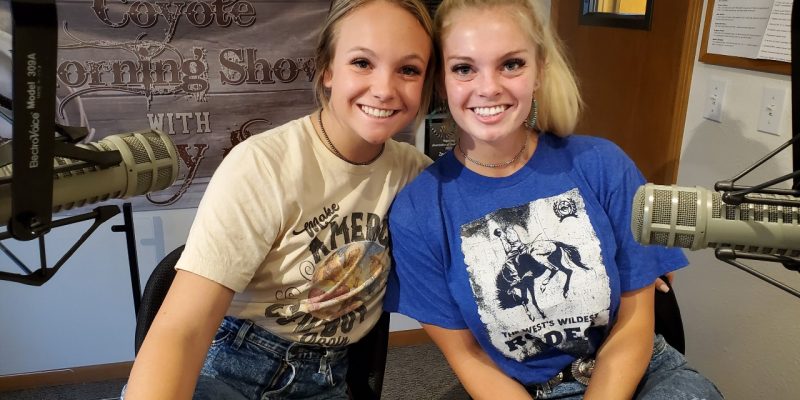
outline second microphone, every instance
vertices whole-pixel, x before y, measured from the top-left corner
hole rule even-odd
[[[745,203],[736,206],[723,203],[720,193],[699,187],[682,187],[657,185],[648,183],[637,190],[633,200],[631,228],[635,240],[640,243],[679,247],[695,250],[706,248],[729,248],[750,253],[780,255],[795,257],[800,256],[800,227],[798,219],[800,211],[797,207],[788,207]],[[760,196],[776,198],[788,196],[761,194]]]

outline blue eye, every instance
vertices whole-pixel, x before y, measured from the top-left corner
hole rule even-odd
[[[503,65],[503,69],[507,71],[515,71],[525,66],[525,61],[521,59],[510,59],[512,60],[507,60]]]
[[[459,64],[452,67],[450,70],[458,75],[466,75],[473,71],[472,70],[471,66],[470,66],[466,64]]]
[[[352,61],[351,60],[351,65],[353,65],[357,67],[357,68],[364,69],[368,68],[370,65],[369,61],[365,59],[356,59]]]

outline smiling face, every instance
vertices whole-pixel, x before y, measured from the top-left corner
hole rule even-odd
[[[512,16],[509,8],[493,7],[485,9],[467,9],[455,12],[448,19],[442,42],[444,83],[450,112],[458,126],[475,141],[492,142],[510,137],[521,129],[530,112],[534,91],[539,87],[536,47],[528,33],[519,26],[519,20]]]
[[[415,17],[399,6],[383,1],[375,1],[358,8],[338,23],[334,56],[323,77],[323,85],[331,91],[328,107],[334,123],[330,129],[344,134],[352,133],[369,144],[382,144],[413,121],[420,107],[425,74],[432,47],[430,38]]]

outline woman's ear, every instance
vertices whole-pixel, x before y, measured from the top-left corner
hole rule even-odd
[[[330,69],[331,68],[326,67],[322,73],[323,73],[323,77],[322,82],[323,86],[327,89],[331,89],[332,83],[332,73]]]

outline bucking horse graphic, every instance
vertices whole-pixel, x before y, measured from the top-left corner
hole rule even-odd
[[[523,243],[514,229],[510,227],[505,229],[496,228],[493,233],[502,242],[507,258],[501,271],[496,278],[497,294],[500,305],[503,309],[507,309],[522,305],[532,321],[536,318],[529,309],[529,300],[533,305],[538,313],[543,318],[547,317],[539,307],[536,300],[535,279],[545,274],[549,273],[539,284],[539,291],[543,292],[550,281],[559,272],[563,272],[566,276],[562,293],[566,299],[573,271],[567,264],[586,270],[590,270],[583,263],[579,252],[576,247],[559,241],[536,239],[529,243]]]

